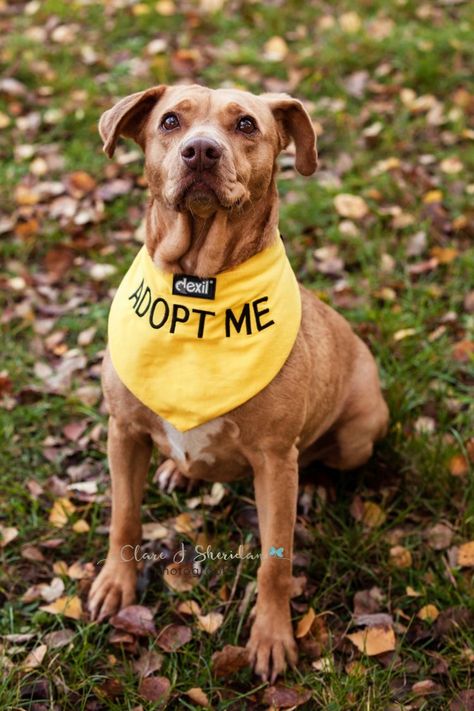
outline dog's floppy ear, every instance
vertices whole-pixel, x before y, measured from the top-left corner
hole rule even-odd
[[[268,93],[261,96],[269,104],[278,125],[282,144],[280,148],[285,148],[293,138],[296,150],[295,168],[303,175],[308,176],[315,172],[318,164],[318,159],[316,147],[316,135],[310,118],[302,103],[286,94]]]
[[[109,158],[113,156],[118,139],[120,135],[132,138],[143,148],[144,144],[144,137],[143,130],[149,113],[165,92],[166,86],[160,85],[141,92],[134,93],[120,100],[110,109],[103,113],[99,121],[99,132],[104,143],[103,149]]]

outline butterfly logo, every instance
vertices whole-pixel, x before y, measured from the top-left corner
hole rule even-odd
[[[284,556],[283,557],[284,548],[282,547],[276,548],[273,546],[271,546],[269,552],[270,557],[274,557],[283,558]]]

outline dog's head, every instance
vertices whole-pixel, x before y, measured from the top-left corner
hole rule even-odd
[[[247,202],[257,201],[264,195],[273,179],[277,154],[293,139],[296,147],[296,169],[303,175],[311,175],[317,167],[315,135],[311,121],[301,102],[284,94],[266,94],[256,96],[244,91],[223,89],[213,90],[195,85],[173,87],[159,86],[125,97],[101,116],[99,130],[104,143],[104,150],[109,157],[113,155],[119,136],[132,137],[145,152],[145,169],[153,196],[175,210],[186,209],[199,214],[208,214],[218,209],[230,210]]]

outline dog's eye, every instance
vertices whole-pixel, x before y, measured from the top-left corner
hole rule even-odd
[[[161,122],[161,127],[166,130],[170,131],[180,126],[179,120],[176,114],[170,113],[165,115]]]
[[[248,135],[256,131],[257,127],[255,121],[249,116],[245,116],[239,119],[236,126],[237,130]]]

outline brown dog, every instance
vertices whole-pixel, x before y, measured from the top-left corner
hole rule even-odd
[[[228,481],[252,472],[263,554],[258,574],[258,598],[248,648],[255,671],[265,679],[274,678],[297,659],[290,612],[293,537],[296,514],[299,465],[316,459],[342,471],[360,466],[371,456],[374,442],[387,431],[388,410],[381,394],[376,365],[368,349],[342,317],[301,286],[302,323],[290,354],[275,378],[259,393],[230,412],[182,433],[139,401],[123,384],[106,354],[103,372],[103,388],[110,412],[108,448],[113,494],[109,552],[104,567],[91,588],[89,606],[93,617],[101,619],[134,602],[137,563],[122,561],[121,547],[141,544],[140,506],[153,443],[169,458],[162,467],[162,480],[178,474],[210,481]],[[314,130],[302,103],[283,94],[254,95],[238,90],[212,90],[195,85],[172,87],[158,86],[122,99],[101,117],[99,128],[107,155],[111,158],[120,135],[132,138],[144,149],[146,174],[151,194],[146,217],[146,248],[156,267],[166,272],[210,277],[241,264],[273,243],[278,223],[278,198],[275,180],[277,155],[293,138],[296,148],[296,170],[308,176],[317,168]],[[264,555],[275,545],[284,549],[284,557]]]

